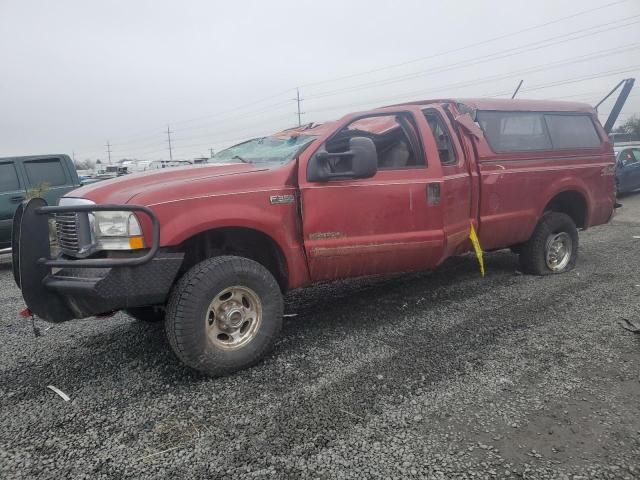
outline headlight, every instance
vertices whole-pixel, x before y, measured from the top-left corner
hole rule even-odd
[[[133,250],[145,248],[141,227],[134,213],[126,211],[98,211],[89,213],[79,213],[78,218],[83,216],[84,220],[78,219],[78,227],[81,231],[88,232],[83,235],[85,248],[93,251],[98,250]],[[75,205],[91,205],[95,203],[86,199],[62,197],[59,202],[60,206]]]
[[[141,227],[135,215],[131,212],[117,211],[106,211],[102,212],[95,212],[89,215],[89,220],[95,240],[96,248],[103,250],[128,250],[144,248],[144,244]]]

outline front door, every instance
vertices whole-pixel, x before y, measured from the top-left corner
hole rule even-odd
[[[356,117],[328,139],[319,150],[334,153],[347,151],[350,137],[365,137],[372,139],[376,146],[378,157],[378,170],[374,177],[363,179],[348,179],[323,182],[309,182],[304,167],[300,172],[299,182],[301,191],[304,241],[312,280],[316,281],[372,274],[422,270],[434,267],[441,259],[444,246],[439,179],[441,172],[440,164],[435,160],[433,139],[429,139],[426,151],[431,151],[433,156],[425,155],[424,135],[428,128],[426,121],[407,112],[398,112]],[[330,162],[331,173],[346,171],[342,163],[347,160],[340,157]]]
[[[26,193],[23,183],[20,178],[14,162],[10,159],[0,159],[0,249],[9,247],[11,242],[11,233],[13,216],[18,205],[25,199]]]
[[[623,151],[620,156],[620,164],[618,168],[620,168],[619,181],[619,190],[625,192],[640,189],[640,148],[631,148]]]

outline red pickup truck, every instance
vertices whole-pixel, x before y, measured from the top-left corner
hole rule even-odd
[[[43,199],[31,199],[15,215],[13,238],[14,274],[30,312],[49,321],[58,322],[123,310],[140,319],[164,319],[167,336],[177,356],[187,365],[211,375],[225,374],[254,364],[270,349],[282,325],[283,292],[317,282],[374,274],[430,270],[449,257],[470,251],[469,231],[473,224],[485,251],[510,248],[519,255],[524,272],[541,275],[563,273],[575,266],[578,250],[578,230],[608,222],[615,208],[614,157],[612,146],[592,107],[578,103],[523,100],[471,99],[440,99],[397,105],[348,115],[336,122],[311,124],[241,143],[215,155],[213,164],[132,175],[79,188],[63,197],[57,206],[47,206]]]

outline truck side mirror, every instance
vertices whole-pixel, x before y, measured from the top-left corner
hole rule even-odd
[[[369,178],[375,175],[377,171],[378,158],[376,146],[370,138],[364,137],[354,137],[349,140],[349,150],[344,152],[330,153],[325,150],[322,150],[313,155],[309,162],[307,172],[307,180],[310,182],[324,182],[332,180],[339,180]]]

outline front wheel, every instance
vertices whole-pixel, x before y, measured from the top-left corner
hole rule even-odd
[[[278,283],[271,273],[259,263],[245,258],[232,256],[219,256],[202,261],[185,274],[173,289],[167,308],[165,327],[169,342],[176,355],[187,365],[208,375],[217,376],[228,374],[254,365],[271,349],[282,326],[283,300]]]
[[[575,266],[578,250],[578,234],[576,226],[572,219],[566,214],[555,212],[548,212],[540,220],[530,239],[523,245],[520,260],[522,266],[525,272],[538,275],[546,275],[567,272]]]

